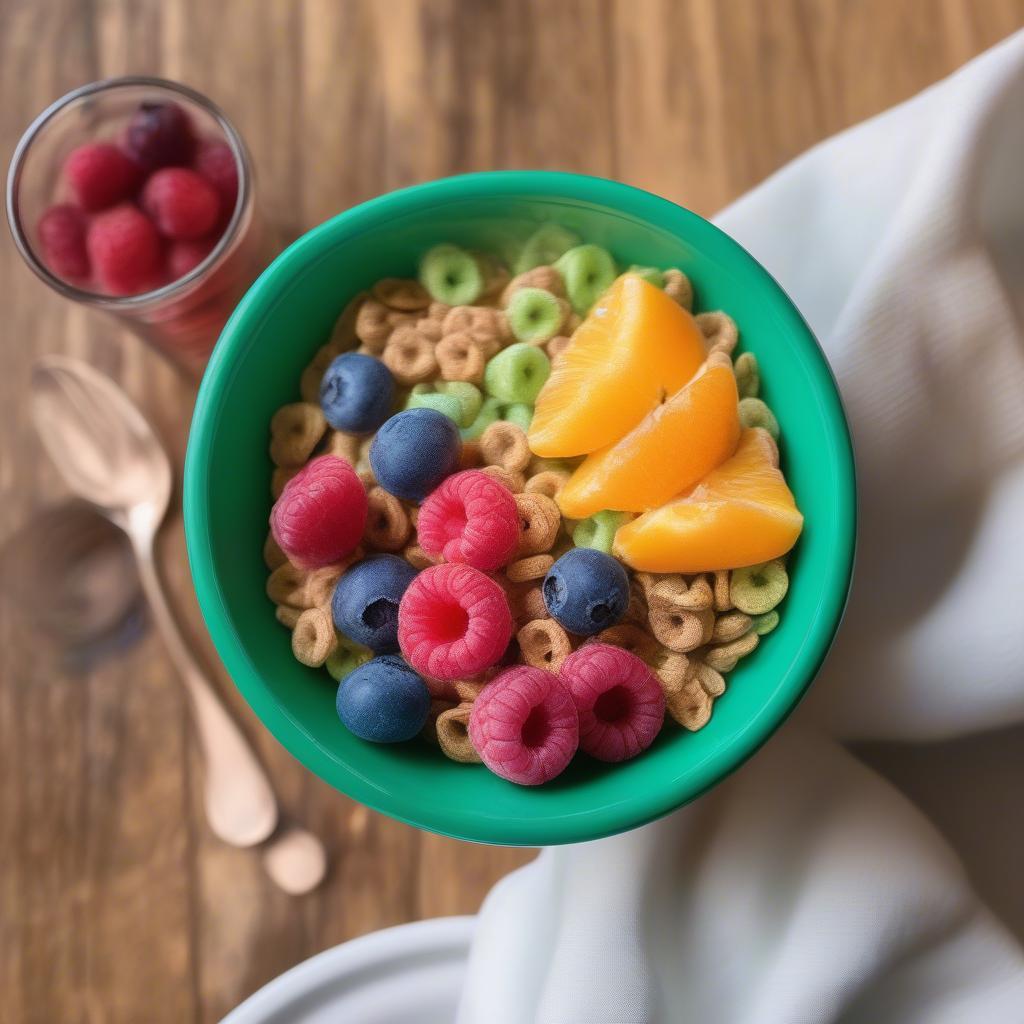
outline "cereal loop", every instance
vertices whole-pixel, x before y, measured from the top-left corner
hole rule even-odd
[[[730,590],[730,572],[726,570],[719,570],[714,572],[713,579],[714,609],[718,612],[730,611],[734,606],[732,602]]]
[[[413,544],[406,547],[403,552],[403,557],[416,569],[421,570],[441,563],[443,560],[440,556],[436,557],[429,555],[417,544]]]
[[[511,472],[520,472],[526,469],[531,457],[531,453],[526,435],[522,429],[514,424],[499,420],[488,426],[481,436],[479,443],[484,461],[489,465],[495,465]]]
[[[666,692],[666,709],[673,719],[689,731],[696,732],[710,721],[713,707],[713,700],[696,679],[690,678],[679,689]]]
[[[382,353],[392,332],[392,326],[388,319],[389,308],[375,299],[367,299],[359,307],[355,321],[355,334],[368,353],[378,355]]]
[[[709,667],[721,673],[731,671],[740,659],[748,655],[758,646],[760,638],[755,632],[749,632],[733,642],[710,648],[705,652],[704,661]]]
[[[526,493],[539,493],[555,500],[568,481],[570,474],[564,471],[556,470],[545,470],[535,474],[527,479],[524,489]]]
[[[571,341],[570,337],[563,335],[557,335],[546,343],[544,347],[549,358],[553,361],[568,347]]]
[[[479,441],[468,440],[470,441],[463,441],[460,456],[460,469],[478,468],[483,463],[483,456],[480,447]]]
[[[294,608],[284,605],[277,605],[275,608],[275,616],[278,621],[289,629],[294,629],[302,612],[300,609]]]
[[[354,559],[350,555],[346,562],[319,568],[308,573],[303,584],[301,595],[304,607],[312,608],[325,606],[330,603],[336,584],[342,573]]]
[[[263,549],[263,555],[264,561],[268,569],[274,570],[288,561],[287,557],[277,543],[272,532],[268,532]]]
[[[515,497],[522,528],[520,543],[516,553],[518,558],[548,552],[553,546],[561,525],[561,517],[558,507],[553,500],[545,495],[537,493],[517,493]]]
[[[420,734],[422,738],[434,745],[439,745],[437,730],[437,722],[443,713],[456,707],[456,702],[446,699],[432,697],[430,701],[428,715]]]
[[[773,441],[777,441],[780,434],[780,427],[774,414],[764,401],[755,397],[746,397],[740,399],[738,407],[740,422],[744,428],[761,428],[768,432]]]
[[[521,598],[520,605],[522,615],[517,617],[527,621],[549,618],[550,614],[545,603],[541,586],[536,586],[527,590]]]
[[[666,649],[659,649],[652,661],[651,666],[657,677],[666,696],[672,693],[677,693],[681,690],[687,679],[690,667],[690,658],[685,654],[670,651]]]
[[[663,272],[664,282],[663,290],[681,306],[688,310],[692,310],[694,297],[692,285],[688,277],[681,271],[674,267]]]
[[[469,680],[457,680],[451,684],[461,703],[471,704],[479,695],[486,684],[484,680],[480,679],[471,679]]]
[[[635,625],[624,623],[620,623],[603,631],[596,636],[599,641],[621,647],[635,654],[649,665],[657,658],[659,650],[658,644],[647,631]]]
[[[438,365],[433,345],[411,325],[404,325],[395,329],[388,340],[381,358],[399,384],[407,387],[430,380],[437,373]]]
[[[301,467],[308,459],[327,428],[325,417],[318,404],[298,402],[285,405],[278,409],[271,421],[270,457],[276,467]]]
[[[275,501],[279,498],[285,486],[300,470],[301,466],[292,466],[288,467],[276,467],[272,473],[270,489],[271,494]]]
[[[749,615],[763,615],[775,608],[787,594],[789,582],[786,570],[781,560],[774,560],[764,564],[740,569],[733,570],[731,577],[730,592],[732,601],[736,608]]]
[[[690,664],[689,673],[701,686],[709,696],[714,698],[723,695],[726,689],[726,683],[724,677],[717,671],[699,659],[692,659]]]
[[[539,554],[520,559],[509,564],[505,570],[507,578],[512,582],[516,583],[542,579],[554,563],[553,557],[549,554]]]
[[[449,758],[459,763],[480,763],[481,759],[470,741],[468,727],[472,704],[464,702],[453,708],[446,710],[439,715],[436,722],[436,736],[442,752]]]
[[[321,445],[321,454],[328,454],[343,458],[354,467],[359,460],[362,439],[358,436],[341,431],[331,430],[325,437]]]
[[[493,477],[514,494],[520,494],[525,486],[525,478],[524,473],[507,470],[498,466],[486,466],[481,471]]]
[[[697,611],[675,608],[658,603],[652,603],[648,620],[651,631],[659,642],[670,650],[680,653],[686,653],[695,649],[708,641],[716,619],[712,610]]]
[[[528,622],[518,631],[517,637],[524,663],[556,673],[560,670],[562,663],[572,650],[571,642],[564,628],[551,617]]]
[[[695,318],[698,326],[708,343],[710,352],[723,352],[730,356],[738,341],[738,329],[733,319],[723,312],[717,311],[698,314]]]
[[[645,592],[648,602],[652,609],[679,610],[702,612],[712,608],[714,599],[713,591],[706,577],[698,576],[689,584],[683,576],[675,574],[654,577],[652,582],[645,573]]]
[[[302,609],[307,608],[305,586],[307,573],[287,561],[271,572],[267,579],[265,587],[267,596],[276,604]]]
[[[372,287],[372,295],[378,301],[393,310],[408,312],[415,312],[428,309],[431,301],[430,296],[418,281],[398,278],[383,278]]]
[[[466,381],[477,384],[483,383],[486,357],[480,346],[471,339],[469,335],[463,332],[445,335],[437,345],[435,350],[436,360],[442,379],[449,381]]]
[[[642,627],[646,625],[648,620],[649,610],[644,588],[636,579],[631,579],[630,584],[630,600],[623,618],[623,622]]]
[[[440,341],[443,335],[442,324],[439,320],[427,317],[416,320],[415,327],[419,334],[434,344]]]
[[[367,494],[368,511],[364,533],[364,540],[368,547],[378,551],[389,552],[398,552],[404,548],[409,537],[411,528],[409,518],[400,500],[377,485],[370,488]]]
[[[536,267],[512,278],[501,295],[500,303],[503,307],[507,306],[515,292],[523,288],[539,288],[550,292],[563,299],[566,294],[564,280],[561,273],[552,266],[545,266]]]
[[[744,352],[737,357],[734,364],[734,372],[736,379],[739,398],[758,398],[760,387],[760,375],[756,356],[750,352]]]
[[[740,638],[750,630],[753,623],[752,617],[738,611],[732,611],[718,617],[715,622],[710,642],[717,644],[731,642]]]
[[[326,370],[331,363],[343,350],[332,341],[324,345],[319,349],[311,362],[307,365],[300,378],[300,394],[303,401],[315,404],[319,404],[319,391],[323,376]]]
[[[453,334],[464,334],[480,349],[486,359],[496,354],[511,337],[511,333],[504,315],[501,311],[488,307],[458,306],[449,309],[442,323],[441,337]]]
[[[295,658],[303,664],[312,667],[321,667],[338,644],[330,612],[323,608],[311,608],[302,612],[295,625],[292,635],[292,650]]]

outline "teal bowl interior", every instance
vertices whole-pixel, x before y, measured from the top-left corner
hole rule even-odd
[[[784,721],[816,674],[840,620],[851,576],[855,526],[854,468],[847,426],[831,372],[808,326],[778,285],[743,249],[699,216],[655,196],[606,180],[549,172],[493,172],[437,181],[379,197],[314,228],[278,257],[247,294],[223,332],[204,378],[194,415],[185,472],[184,508],[190,562],[199,599],[215,645],[238,688],[273,735],[308,768],[351,797],[410,824],[467,840],[514,845],[545,845],[589,840],[643,824],[693,799],[742,763]],[[562,777],[543,787],[523,788],[505,782],[481,767],[452,763],[426,743],[380,746],[359,741],[341,726],[334,711],[335,688],[325,671],[305,668],[293,659],[287,631],[278,626],[264,588],[267,573],[261,555],[269,511],[268,423],[277,406],[298,399],[298,378],[349,297],[384,276],[414,275],[418,254],[441,240],[489,250],[502,250],[539,223],[551,221],[573,229],[587,240],[607,247],[622,265],[680,266],[693,280],[699,309],[725,309],[739,324],[743,347],[756,353],[762,369],[763,393],[781,421],[783,467],[807,523],[791,562],[791,585],[778,628],[731,675],[708,726],[692,735],[669,721],[651,750],[627,764],[607,766],[580,755]]]

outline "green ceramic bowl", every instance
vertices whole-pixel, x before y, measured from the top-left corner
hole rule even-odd
[[[311,230],[280,255],[249,291],[223,331],[202,384],[194,416],[185,470],[184,503],[188,549],[196,589],[213,641],[238,688],[273,735],[307,767],[348,796],[410,824],[466,840],[512,845],[545,845],[590,840],[638,826],[685,804],[728,775],[766,740],[796,705],[819,669],[840,621],[851,575],[855,527],[855,481],[850,439],[834,380],[813,335],[784,292],[748,253],[704,219],[661,198],[612,181],[550,172],[494,172],[437,181],[378,197]],[[298,378],[349,297],[384,276],[414,275],[418,254],[441,240],[488,250],[503,248],[534,224],[554,221],[609,249],[621,263],[681,267],[694,282],[699,308],[727,310],[739,324],[743,346],[755,352],[762,367],[764,394],[782,424],[784,469],[807,523],[791,562],[792,583],[777,630],[734,671],[707,727],[692,735],[669,721],[652,749],[629,764],[607,766],[580,755],[563,776],[542,788],[517,787],[479,767],[453,763],[428,744],[376,745],[362,742],[341,727],[334,710],[335,688],[325,671],[305,668],[292,658],[288,633],[275,622],[261,552],[267,529],[271,467],[267,454],[268,423],[277,406],[298,399]]]

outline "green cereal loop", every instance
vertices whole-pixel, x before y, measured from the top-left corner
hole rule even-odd
[[[510,300],[506,310],[509,326],[517,340],[537,345],[548,341],[558,333],[563,323],[563,308],[557,297],[545,289],[532,287],[525,287],[516,291]]]
[[[765,614],[755,617],[753,621],[752,630],[757,636],[764,636],[771,632],[778,626],[780,619],[778,611],[773,609]]]
[[[596,549],[610,555],[615,534],[619,527],[632,518],[628,513],[606,510],[602,510],[578,523],[571,534],[575,547]]]
[[[759,427],[764,429],[771,435],[773,439],[778,440],[780,432],[779,424],[775,416],[769,408],[761,399],[754,397],[745,397],[740,400],[738,407],[741,425],[745,428],[752,428]]]
[[[515,275],[519,275],[537,267],[550,265],[567,251],[580,244],[581,240],[576,234],[555,224],[547,224],[540,227],[524,244],[518,255],[513,262],[512,270]]]
[[[503,407],[501,413],[501,418],[514,424],[527,433],[531,425],[534,413],[533,406],[522,403],[514,403]]]
[[[488,426],[497,421],[500,417],[501,404],[498,399],[489,396],[482,399],[481,407],[472,423],[460,431],[461,438],[465,441],[478,440]]]
[[[429,408],[438,411],[453,421],[457,425],[461,425],[462,406],[456,397],[443,394],[430,390],[430,385],[421,384],[413,387],[408,397],[406,404],[406,409],[419,408]]]
[[[460,427],[467,427],[471,425],[479,413],[483,400],[482,392],[473,384],[465,381],[437,381],[434,386],[436,391],[443,395],[452,397],[458,401],[461,409],[460,419],[456,421]]]
[[[554,265],[562,274],[565,281],[567,295],[575,313],[585,316],[593,305],[612,284],[618,275],[614,260],[606,250],[593,244],[586,244],[571,249],[560,257]]]
[[[372,651],[341,634],[337,634],[338,644],[335,650],[326,660],[325,666],[329,674],[338,682],[342,681],[357,668],[372,659],[374,655]]]
[[[659,289],[663,289],[665,285],[665,279],[664,274],[659,268],[636,265],[632,265],[627,272],[638,276]]]
[[[755,355],[750,352],[744,352],[735,358],[734,369],[740,399],[757,398],[760,388],[760,377],[758,363]]]
[[[422,258],[419,270],[419,281],[435,300],[453,306],[474,304],[484,290],[484,275],[477,260],[470,252],[450,244],[442,244],[432,247]]]
[[[550,373],[550,362],[543,350],[525,343],[517,343],[506,348],[489,361],[485,369],[484,384],[487,393],[505,403],[533,405]]]
[[[762,616],[773,610],[787,594],[789,582],[786,570],[781,561],[774,560],[760,565],[732,570],[730,585],[730,594],[732,602],[738,610],[753,616]]]

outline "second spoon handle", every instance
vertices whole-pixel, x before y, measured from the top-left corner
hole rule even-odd
[[[212,831],[223,841],[238,847],[252,846],[266,840],[277,826],[278,814],[276,798],[264,771],[247,741],[219,698],[187,647],[165,596],[163,585],[154,562],[152,544],[130,535],[137,560],[142,587],[151,609],[154,621],[188,694],[205,763],[204,800],[207,819]]]

